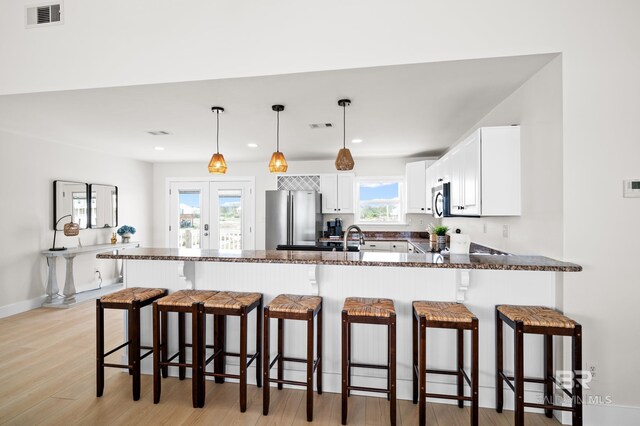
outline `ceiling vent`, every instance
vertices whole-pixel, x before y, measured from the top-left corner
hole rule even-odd
[[[313,129],[329,128],[333,127],[332,123],[311,123],[313,124],[309,124],[310,128]]]
[[[170,132],[165,131],[161,130],[158,130],[154,131],[148,131],[147,133],[151,135],[157,136],[166,135],[170,135]]]
[[[45,4],[33,6],[28,6],[25,8],[26,24],[26,28],[31,28],[44,25],[63,24],[62,13],[62,3],[57,3],[55,4]]]

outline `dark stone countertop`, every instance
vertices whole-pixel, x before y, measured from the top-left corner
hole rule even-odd
[[[388,267],[439,268],[494,270],[511,270],[577,272],[582,270],[581,266],[540,256],[497,255],[483,254],[459,255],[444,255],[437,253],[350,252],[334,251],[330,252],[308,251],[245,250],[241,251],[153,248],[136,248],[97,254],[96,258],[103,259],[149,260],[170,261],[190,261],[248,263],[304,264]]]

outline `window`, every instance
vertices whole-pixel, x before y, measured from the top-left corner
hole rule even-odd
[[[402,223],[404,220],[404,213],[402,208],[403,202],[402,198],[404,177],[373,177],[371,178],[357,178],[357,185],[356,222],[363,224],[373,224]]]

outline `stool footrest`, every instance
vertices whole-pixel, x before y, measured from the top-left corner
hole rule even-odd
[[[126,341],[128,342],[123,343],[120,345],[104,354],[103,357],[106,357],[121,349],[130,344],[130,341]]]
[[[386,365],[371,364],[361,363],[354,363],[352,362],[347,364],[351,367],[362,368],[381,369],[388,370],[390,366]]]
[[[426,369],[425,372],[428,373],[432,374],[449,375],[453,375],[457,376],[458,375],[458,371],[452,370],[446,370],[430,369]]]
[[[564,411],[574,411],[573,407],[563,406],[561,406],[550,404],[526,403],[525,401],[524,406],[526,407],[555,410]]]
[[[545,384],[546,382],[544,378],[533,378],[525,377],[524,380],[526,382],[537,383],[541,384]],[[506,376],[508,380],[514,381],[514,377],[512,376]]]
[[[149,351],[140,356],[140,361],[142,360],[153,353],[153,352],[152,348],[151,350],[147,350]],[[143,348],[146,349],[150,349],[148,348]]]
[[[460,396],[447,394],[431,393],[427,393],[424,395],[428,398],[449,399],[461,401],[472,401],[472,397],[470,396]]]
[[[276,379],[270,378],[269,381],[271,383],[285,384],[299,386],[307,386],[307,382],[302,382],[289,380],[283,379]]]
[[[269,365],[269,370],[271,370],[276,363],[281,357],[283,362],[288,362],[307,363],[306,359],[287,357],[281,356],[280,354],[276,355]],[[319,357],[314,360],[313,365],[313,371],[315,371],[319,362],[320,362],[321,358],[322,357]],[[253,356],[255,357],[258,355],[256,354]]]
[[[130,365],[119,364],[111,363],[103,363],[104,368],[105,367],[116,368],[130,369],[133,367]]]
[[[352,391],[350,390],[369,392],[373,392],[389,394],[390,390],[386,389],[358,386],[347,386],[347,390]]]
[[[206,371],[202,374],[205,376],[215,377],[219,377],[235,379],[240,379],[240,375],[234,374],[225,373],[221,373],[207,372]]]

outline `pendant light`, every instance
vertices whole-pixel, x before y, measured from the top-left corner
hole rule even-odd
[[[271,173],[283,173],[287,171],[288,166],[285,158],[282,152],[279,151],[279,113],[284,110],[284,105],[273,105],[271,109],[277,113],[277,142],[276,151],[272,155],[271,159],[269,163],[269,169]]]
[[[224,108],[216,106],[212,106],[211,110],[216,113],[216,153],[212,157],[209,163],[208,168],[209,172],[215,174],[225,174],[227,169],[226,162],[222,154],[219,153],[219,114],[224,112]]]
[[[342,99],[338,101],[338,105],[343,108],[343,148],[339,150],[338,154],[335,161],[335,165],[337,170],[342,171],[353,170],[355,164],[352,156],[349,149],[346,148],[346,107],[350,105],[351,101],[348,99]]]

